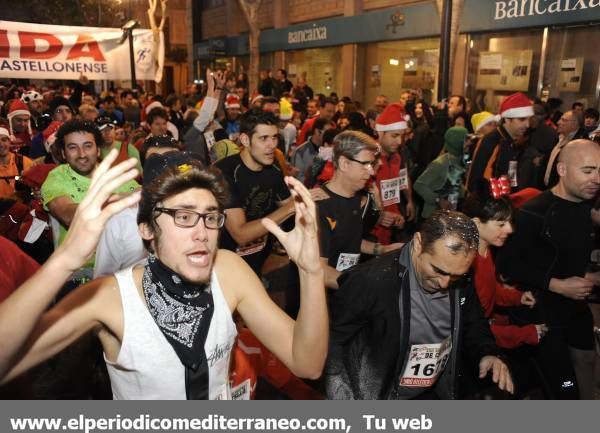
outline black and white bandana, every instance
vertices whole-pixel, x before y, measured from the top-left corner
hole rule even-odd
[[[150,255],[143,274],[142,283],[144,294],[149,310],[155,321],[175,351],[186,370],[186,393],[188,399],[208,399],[209,384],[208,365],[204,348],[214,310],[213,298],[210,289],[210,284],[200,286],[187,282],[179,275],[166,266],[154,255]]]

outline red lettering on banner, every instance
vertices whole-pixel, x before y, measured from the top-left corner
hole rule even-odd
[[[76,42],[70,50],[67,56],[67,60],[78,59],[82,57],[92,57],[96,61],[106,61],[104,57],[97,41],[93,37],[83,34],[79,34]],[[87,45],[88,50],[84,50]]]
[[[23,59],[49,59],[57,56],[61,51],[63,46],[61,40],[52,34],[20,31],[18,33],[21,47],[20,48],[20,57]],[[37,51],[36,40],[45,40],[50,45],[45,51]]]
[[[10,47],[7,35],[8,31],[6,30],[0,30],[0,57],[9,57],[9,51]]]

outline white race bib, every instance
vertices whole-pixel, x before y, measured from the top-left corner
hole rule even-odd
[[[332,161],[333,157],[333,147],[330,147],[320,146],[318,150],[318,154],[321,159],[327,161]]]
[[[400,184],[401,180],[400,177],[389,179],[380,181],[381,193],[383,204],[384,207],[390,205],[395,204],[400,202]]]
[[[215,140],[214,133],[211,131],[209,131],[204,133],[204,136],[208,150],[210,151],[214,145],[215,144]]]
[[[246,380],[236,386],[231,388],[231,400],[251,400],[251,383],[250,379],[246,379]]]
[[[399,189],[402,190],[408,189],[408,173],[407,168],[404,168],[399,171],[399,175],[400,183]]]
[[[448,201],[449,201],[451,205],[453,210],[457,210],[459,194],[457,192],[453,192],[448,195]]]
[[[360,254],[341,253],[338,259],[336,267],[337,271],[341,272],[357,264],[360,258]]]
[[[440,343],[434,344],[424,344],[412,345],[408,357],[404,371],[399,381],[400,385],[406,387],[430,387],[435,383],[439,375],[443,370],[450,354],[452,346],[451,337],[449,337]]]
[[[518,186],[517,173],[518,166],[518,162],[513,160],[514,161],[509,161],[508,176],[510,183],[511,187],[516,187]]]
[[[32,209],[33,220],[31,225],[23,241],[31,244],[35,243],[40,237],[43,233],[45,229],[49,227],[48,223],[36,217],[34,212]]]

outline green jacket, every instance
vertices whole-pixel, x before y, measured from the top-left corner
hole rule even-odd
[[[443,153],[430,163],[425,170],[414,183],[413,188],[424,200],[424,208],[422,214],[423,217],[428,218],[438,207],[438,199],[448,196],[444,192],[444,188],[448,183],[457,190],[459,199],[464,197],[464,184],[462,178],[465,170],[459,158],[448,153]]]

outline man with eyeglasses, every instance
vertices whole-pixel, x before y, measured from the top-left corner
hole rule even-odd
[[[326,395],[329,399],[402,399],[427,398],[456,399],[461,397],[460,356],[467,353],[478,365],[476,373],[481,379],[489,375],[501,390],[513,393],[513,384],[507,365],[495,355],[498,351],[470,279],[465,277],[477,252],[479,236],[475,223],[460,212],[446,210],[436,212],[423,223],[411,242],[407,243],[400,251],[360,264],[339,278],[340,287],[330,306],[331,322],[330,347],[324,375]]]
[[[291,190],[296,214],[295,229],[284,233],[273,220],[263,219],[264,226],[277,237],[299,269],[301,285],[301,313],[295,321],[286,316],[269,297],[258,278],[238,255],[218,248],[218,237],[226,219],[223,211],[227,197],[227,186],[218,170],[204,169],[200,163],[181,153],[152,156],[144,172],[144,182],[138,215],[139,230],[151,256],[146,266],[125,269],[111,277],[95,280],[75,291],[42,318],[22,352],[23,356],[16,367],[7,375],[11,378],[62,350],[92,329],[102,343],[114,399],[231,399],[229,372],[231,354],[237,333],[232,314],[237,311],[252,333],[297,376],[315,379],[320,376],[327,352],[328,322],[322,271],[319,265],[316,210],[309,193],[297,180],[288,177],[285,182]]]
[[[564,113],[558,121],[557,126],[557,132],[559,136],[558,141],[551,151],[545,171],[544,180],[544,186],[548,187],[552,187],[557,184],[559,177],[556,167],[559,154],[566,144],[575,139],[588,138],[583,130],[584,122],[584,118],[582,112],[577,110],[571,110]]]
[[[373,138],[361,132],[355,131],[346,131],[337,135],[333,142],[333,164],[335,169],[332,179],[321,187],[328,197],[317,202],[319,213],[321,256],[321,263],[324,270],[326,287],[330,289],[338,289],[337,279],[343,271],[358,264],[361,253],[379,255],[398,247],[396,244],[381,246],[374,242],[363,240],[363,224],[366,217],[371,215],[370,211],[373,207],[373,197],[369,194],[362,194],[366,184],[375,173],[379,157],[377,144]]]

